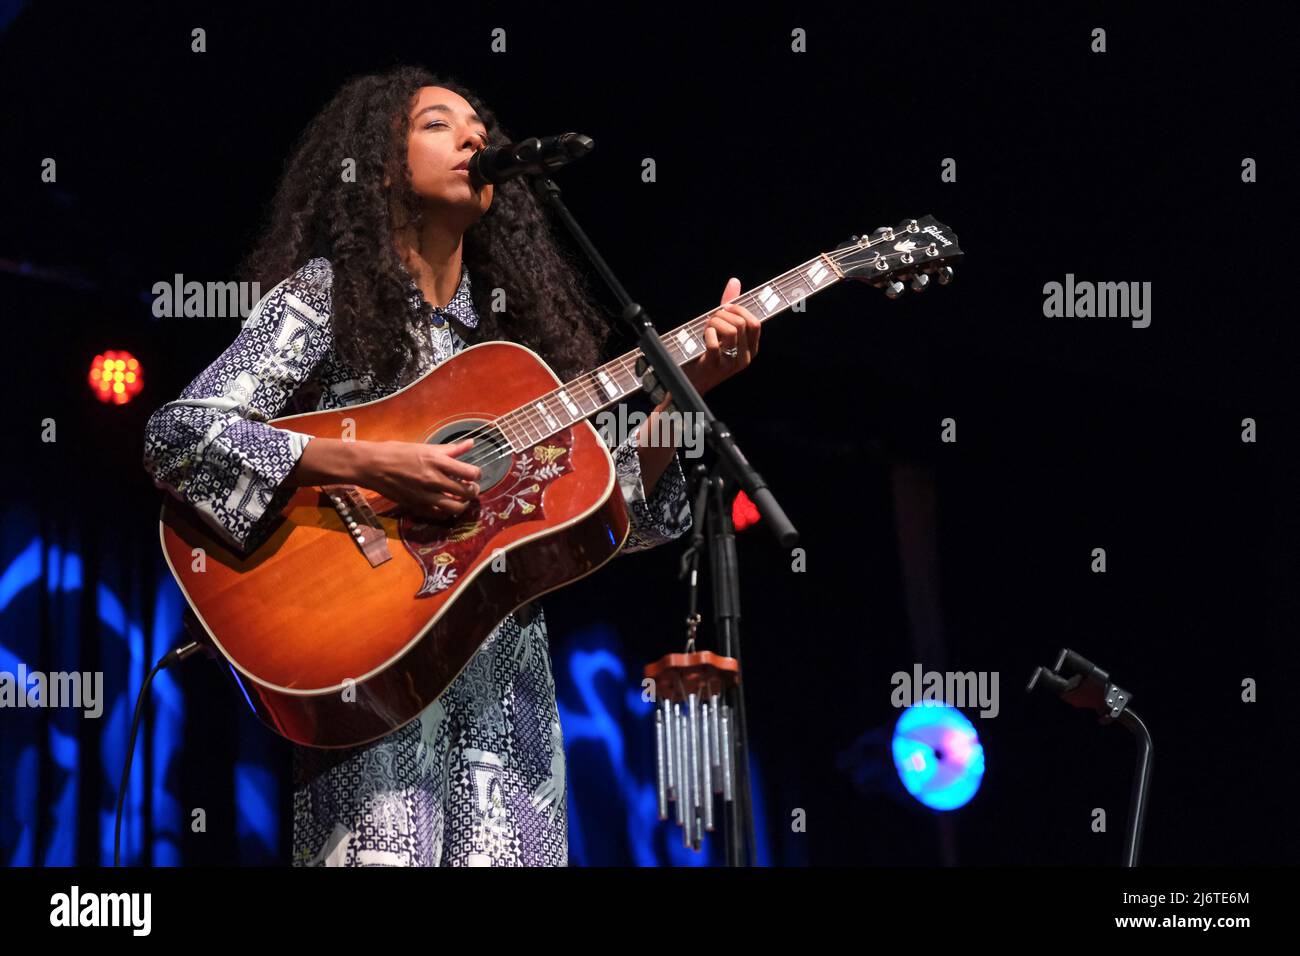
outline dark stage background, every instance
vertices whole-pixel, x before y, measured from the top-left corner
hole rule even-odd
[[[767,324],[755,366],[710,396],[803,532],[804,573],[758,528],[740,536],[749,698],[763,861],[775,864],[1113,863],[1119,860],[1133,752],[1128,734],[1022,690],[1032,670],[1069,645],[1112,671],[1153,729],[1157,758],[1145,856],[1150,863],[1295,862],[1293,711],[1296,619],[1295,316],[1290,259],[1294,44],[1264,11],[1220,17],[1094,9],[1004,12],[954,5],[579,9],[518,10],[502,4],[224,6],[0,4],[0,88],[4,88],[0,298],[6,335],[6,490],[0,534],[0,669],[104,670],[108,705],[98,721],[61,711],[0,711],[0,860],[13,865],[109,861],[113,800],[141,669],[179,639],[180,599],[157,550],[157,492],[140,466],[143,425],[235,337],[237,319],[154,319],[154,282],[227,280],[255,234],[293,139],[348,75],[415,62],[474,87],[516,136],[582,130],[598,149],[558,177],[569,205],[663,330],[714,307],[729,275],[750,287],[856,234],[930,212],[957,231],[966,254],[952,286],[891,302],[867,286],[837,287]],[[546,600],[568,752],[573,863],[703,863],[680,848],[679,832],[648,817],[653,727],[637,695],[642,664],[681,643],[680,543],[625,559]],[[159,680],[138,755],[126,829],[128,859],[158,863],[277,863],[289,859],[288,747],[258,724],[220,669],[199,659]],[[975,722],[988,768],[969,805],[940,815],[904,794],[887,759],[892,674],[914,667],[997,672],[1001,713]],[[1045,318],[1042,286],[1070,274],[1085,280],[1151,282],[1151,320]],[[144,363],[145,390],[125,407],[98,404],[84,381],[92,356],[126,348]],[[192,28],[207,30],[207,53],[190,52]],[[1107,52],[1091,53],[1093,27],[1106,28]],[[43,158],[57,159],[57,183],[41,182]],[[942,419],[956,419],[957,442],[940,441]],[[1108,832],[1091,830],[1095,807],[1108,809]],[[490,52],[493,28],[506,30],[507,52]],[[806,29],[807,53],[791,52],[793,29]],[[193,808],[207,811],[207,832],[191,832]],[[1090,570],[1095,547],[1106,548],[1107,572]],[[657,182],[641,181],[643,158],[655,158]],[[1242,419],[1255,419],[1258,441],[1242,442]],[[1242,182],[1246,157],[1258,162],[1258,182]],[[956,182],[940,180],[944,158],[956,159]],[[1245,679],[1258,682],[1258,702],[1242,702]],[[46,418],[57,422],[57,442],[41,441]]]

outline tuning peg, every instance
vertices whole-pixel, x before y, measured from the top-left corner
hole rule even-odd
[[[889,227],[880,227],[872,231],[871,236],[872,241],[877,240],[883,237],[888,238],[892,238],[893,234],[893,229]]]
[[[923,292],[928,286],[931,279],[928,275],[921,273],[917,273],[912,278],[910,288],[915,292]]]
[[[936,273],[939,284],[945,286],[951,282],[953,277],[953,269],[949,266],[945,266],[940,269]]]
[[[904,285],[901,281],[895,280],[889,280],[884,287],[885,295],[892,300],[897,298],[904,291]]]

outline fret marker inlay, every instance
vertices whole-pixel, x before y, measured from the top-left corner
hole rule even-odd
[[[559,422],[552,416],[544,403],[539,401],[534,406],[550,429],[555,430],[559,429]]]

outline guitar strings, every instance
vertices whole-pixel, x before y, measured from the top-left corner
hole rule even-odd
[[[494,428],[510,448],[501,453],[495,444],[482,446],[480,454],[475,454],[479,449],[473,448],[463,457],[456,459],[479,467],[508,458],[517,453],[501,425],[508,418],[525,414],[524,421],[542,433],[535,441],[525,434],[527,440],[539,442],[561,429],[548,430],[543,419],[531,406],[523,406],[458,437],[458,441],[483,435]],[[598,369],[594,369],[578,379],[536,400],[543,403],[559,391],[573,391],[581,398],[592,400],[597,407],[593,414],[602,406],[593,400],[601,395],[600,389],[585,379],[594,379],[594,374]],[[825,254],[837,263],[868,248],[895,239],[895,235],[883,236],[862,246],[857,245]],[[630,353],[612,360],[599,368],[619,364],[619,372],[626,372],[633,368],[640,353]],[[694,334],[696,325],[707,328],[711,312],[702,317],[698,317],[672,332],[688,329]],[[754,294],[754,289],[731,300],[728,305]],[[794,270],[777,278],[772,284],[779,284],[793,274]],[[887,260],[895,254],[887,254],[875,257]],[[773,313],[764,317],[763,321],[777,314]],[[908,253],[898,252],[899,257]],[[670,347],[675,343],[667,342]]]
[[[541,432],[538,442],[561,429],[548,429],[544,419],[530,406],[521,406],[459,436],[457,442],[470,438],[490,438],[487,443],[471,449],[462,457],[455,459],[479,467],[508,458],[524,449],[515,449],[503,426],[507,419],[524,416],[519,425],[527,424]],[[599,400],[603,393],[595,383],[595,373],[610,366],[618,365],[617,374],[634,370],[639,351],[620,356],[549,393],[538,397],[537,402],[544,403],[559,392],[572,393],[580,400],[589,401],[597,407],[591,414],[595,414],[606,403]],[[865,243],[825,253],[836,264],[876,245],[893,240],[897,232]],[[666,334],[686,330],[692,335],[696,334],[697,326],[706,330],[714,310]],[[790,270],[768,284],[778,286],[797,271]],[[756,290],[749,290],[726,303],[732,304],[753,295]],[[502,452],[496,439],[488,436],[493,429],[508,448]],[[896,254],[878,254],[873,260],[887,260]],[[759,321],[764,321],[779,313],[771,313]],[[665,345],[672,347],[675,343],[668,341]],[[898,252],[899,257],[908,253]]]

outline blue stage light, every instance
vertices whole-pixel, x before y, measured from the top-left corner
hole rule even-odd
[[[900,717],[895,727],[891,748],[895,767],[904,786],[911,795],[930,808],[944,811],[957,809],[971,800],[980,787],[984,772],[984,753],[973,724],[958,710],[946,704],[935,702],[908,707]]]

